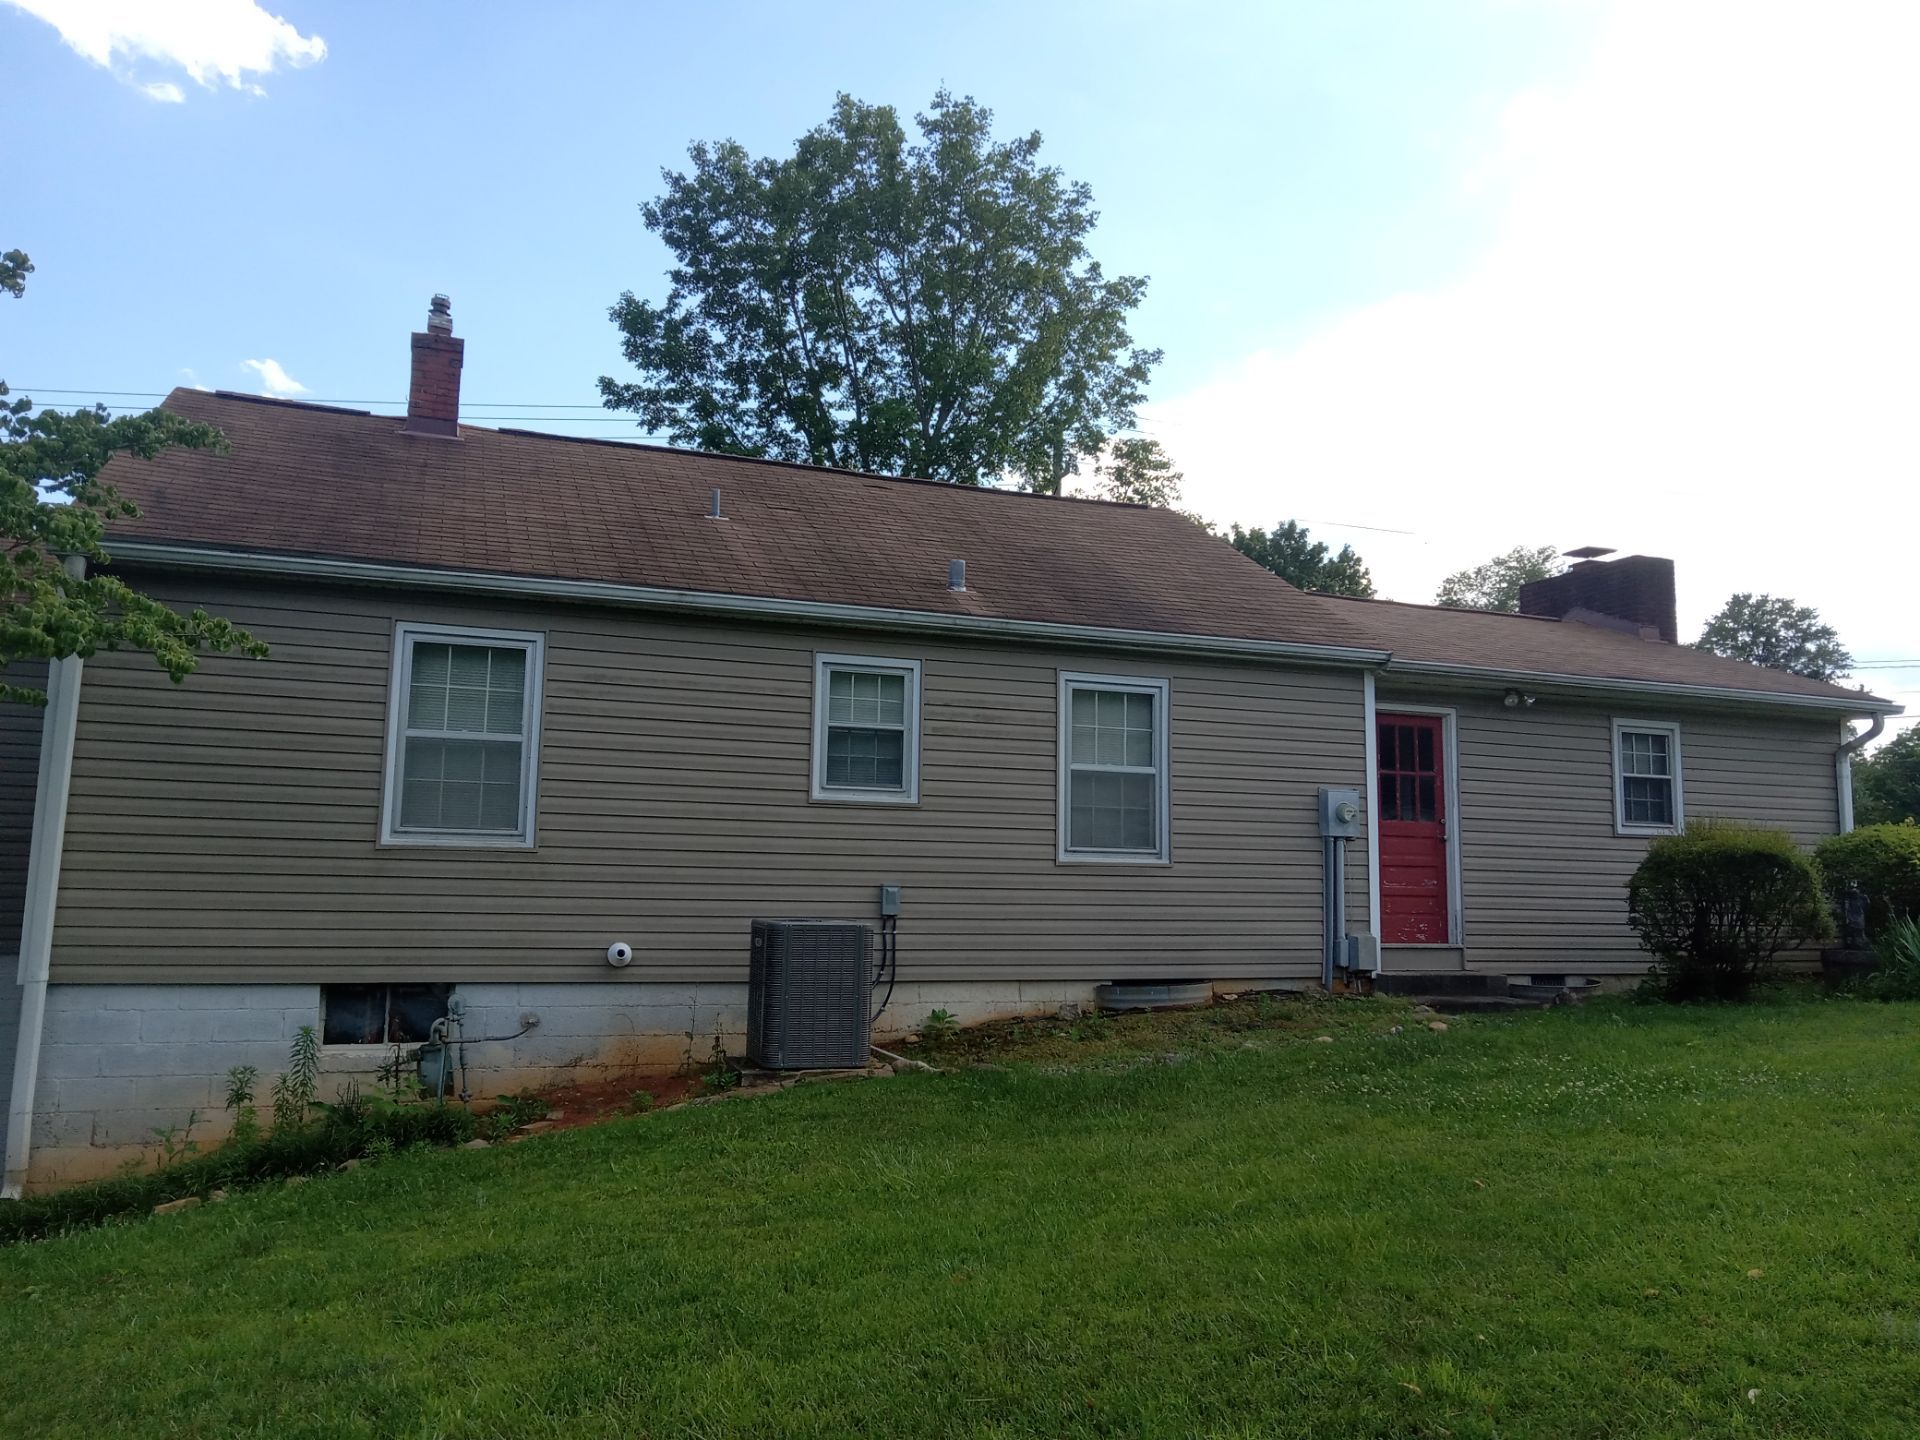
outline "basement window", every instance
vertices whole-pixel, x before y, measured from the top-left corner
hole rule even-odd
[[[1068,862],[1165,863],[1169,861],[1168,681],[1062,672],[1059,680],[1059,861]]]
[[[381,838],[382,844],[530,848],[533,844],[544,640],[538,633],[483,630],[402,622],[396,626],[389,712],[389,732]]]
[[[915,804],[919,799],[919,735],[921,663],[916,660],[821,654],[815,655],[811,799],[826,802]]]
[[[1663,722],[1619,720],[1613,721],[1613,747],[1616,831],[1620,835],[1656,835],[1673,833],[1684,827],[1684,816],[1679,725]]]
[[[446,1014],[452,984],[408,983],[404,984],[322,985],[322,1042],[327,1046],[408,1044],[427,1041],[432,1023]]]

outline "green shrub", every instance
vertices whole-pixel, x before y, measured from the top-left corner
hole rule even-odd
[[[1833,836],[1822,842],[1816,853],[1830,901],[1842,915],[1848,887],[1857,884],[1867,899],[1867,924],[1869,936],[1881,936],[1897,915],[1920,918],[1920,826],[1908,824],[1881,824],[1862,827],[1844,835]]]
[[[1629,882],[1629,918],[1643,948],[1655,957],[1649,988],[1667,999],[1739,998],[1748,991],[1766,964],[1781,951],[1804,945],[1827,934],[1828,916],[1822,900],[1818,868],[1783,831],[1719,820],[1690,822],[1684,833],[1655,840]]]
[[[1894,916],[1875,943],[1878,965],[1861,983],[1860,993],[1869,998],[1887,1000],[1920,1000],[1920,919],[1905,915]]]

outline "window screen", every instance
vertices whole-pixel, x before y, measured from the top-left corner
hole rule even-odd
[[[814,796],[820,799],[914,801],[917,797],[918,696],[919,668],[917,661],[870,660],[860,657],[821,656],[816,661]]]
[[[537,646],[528,640],[485,637],[470,641],[403,626],[398,640],[404,649],[397,676],[402,689],[395,803],[390,814],[391,838],[423,837],[531,840],[530,741],[537,700]]]
[[[1638,728],[1622,725],[1615,730],[1618,820],[1622,829],[1675,829],[1679,822],[1677,731],[1667,728]]]
[[[1163,850],[1161,712],[1165,693],[1157,689],[1109,687],[1089,682],[1070,682],[1065,696],[1067,749],[1065,848],[1070,852],[1159,854]]]

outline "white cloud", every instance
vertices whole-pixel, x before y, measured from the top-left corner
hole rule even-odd
[[[177,67],[205,89],[221,84],[256,95],[264,93],[250,75],[266,75],[283,66],[298,67],[324,60],[328,49],[320,36],[303,36],[295,26],[251,0],[5,0],[53,26],[73,51],[109,70],[158,102],[180,103],[185,95],[177,83],[136,79],[129,68],[149,64]]]
[[[276,359],[248,359],[241,362],[242,367],[254,371],[259,377],[265,394],[284,397],[306,393],[308,388],[288,374]]]
[[[1267,524],[1290,517],[1414,531],[1410,538],[1315,524],[1316,535],[1356,543],[1386,594],[1425,602],[1444,574],[1520,543],[1602,544],[1674,557],[1686,631],[1737,589],[1771,590],[1820,607],[1862,659],[1916,657],[1910,534],[1920,511],[1920,429],[1911,422],[1920,377],[1920,192],[1908,183],[1920,106],[1909,63],[1920,37],[1920,6],[1624,5],[1612,13],[1587,73],[1567,90],[1518,96],[1507,110],[1505,144],[1460,183],[1502,209],[1498,238],[1472,271],[1446,287],[1387,298],[1287,345],[1249,356],[1195,390],[1148,407],[1144,422],[1184,467],[1189,504],[1211,517]]]

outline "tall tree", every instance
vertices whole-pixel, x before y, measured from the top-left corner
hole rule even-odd
[[[606,406],[636,413],[646,428],[705,449],[977,484],[1013,479],[1052,494],[1117,432],[1130,427],[1159,352],[1132,346],[1127,320],[1146,292],[1144,277],[1106,277],[1085,243],[1098,218],[1089,188],[1038,162],[1040,134],[995,141],[990,110],[941,89],[910,141],[894,109],[840,96],[830,120],[801,138],[787,159],[755,157],[735,141],[693,144],[689,172],[663,171],[665,191],[641,210],[676,259],[664,305],[623,294],[610,312],[639,381],[599,380]]]
[[[1852,766],[1856,823],[1863,825],[1886,823],[1920,824],[1920,725],[1911,726],[1870,755],[1856,758]]]
[[[1436,603],[1445,606],[1512,613],[1518,609],[1520,587],[1529,582],[1550,577],[1563,569],[1557,549],[1551,546],[1531,547],[1518,546],[1480,565],[1450,574],[1442,583],[1436,595]]]
[[[1721,655],[1819,680],[1831,680],[1846,673],[1853,661],[1833,627],[1821,621],[1817,611],[1784,597],[1743,592],[1734,594],[1705,627],[1696,647]]]
[[[101,649],[148,651],[177,682],[196,668],[200,649],[265,654],[265,647],[231,623],[198,609],[183,615],[97,570],[76,578],[63,566],[63,556],[78,556],[95,565],[108,559],[101,542],[108,521],[138,514],[137,508],[98,477],[117,453],[152,458],[169,447],[224,448],[219,431],[161,410],[113,419],[103,407],[69,413],[35,411],[30,397],[15,398],[0,380],[0,673],[16,662],[92,655]],[[19,299],[34,268],[25,252],[11,250],[0,256],[0,291]],[[45,691],[0,679],[0,700],[45,703]]]
[[[1311,540],[1310,531],[1291,519],[1269,531],[1232,525],[1228,539],[1231,546],[1300,589],[1342,596],[1370,598],[1375,594],[1370,575],[1360,556],[1347,544],[1335,555],[1326,543]]]
[[[1096,494],[1102,499],[1176,510],[1182,497],[1183,474],[1175,468],[1173,460],[1156,440],[1144,437],[1127,437],[1114,440],[1104,455],[1095,462]]]

